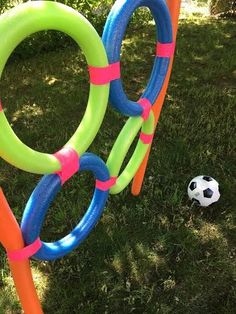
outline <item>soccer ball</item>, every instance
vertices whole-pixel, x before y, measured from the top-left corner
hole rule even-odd
[[[188,195],[190,199],[191,200],[195,201],[198,205],[205,207],[206,207],[218,201],[220,197],[219,186],[218,182],[214,179],[212,177],[208,176],[201,175],[196,177],[192,179],[188,186]]]

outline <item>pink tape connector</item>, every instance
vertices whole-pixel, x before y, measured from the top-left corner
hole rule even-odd
[[[145,144],[150,144],[152,142],[154,135],[155,134],[146,134],[142,132],[140,134],[140,140]]]
[[[110,188],[116,184],[117,178],[118,177],[111,177],[109,180],[105,181],[96,180],[96,188],[102,191],[106,191],[110,189]]]
[[[22,261],[27,259],[31,257],[36,253],[37,253],[40,248],[42,247],[42,243],[39,237],[33,243],[21,249],[13,251],[9,251],[8,250],[7,255],[10,261]]]
[[[142,115],[141,115],[144,121],[146,121],[149,117],[152,106],[151,102],[146,98],[142,98],[138,100],[137,103],[141,105],[139,106],[142,106],[144,110],[143,111]]]
[[[95,85],[104,85],[109,83],[114,80],[119,79],[121,75],[120,66],[120,62],[119,62],[108,65],[107,67],[96,67],[90,66],[88,67],[90,76],[90,83],[94,84]]]
[[[73,149],[69,147],[64,147],[53,155],[57,158],[61,165],[61,170],[56,172],[55,173],[60,177],[62,186],[73,174],[75,174],[79,169],[79,157],[76,151]]]
[[[171,43],[162,43],[158,42],[156,46],[156,56],[161,57],[165,57],[169,58],[173,57],[175,50],[175,42]]]

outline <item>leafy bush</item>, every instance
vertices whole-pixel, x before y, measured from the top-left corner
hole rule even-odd
[[[12,57],[13,58],[25,58],[30,57],[43,52],[55,50],[75,45],[72,39],[68,36],[60,32],[52,31],[46,31],[35,34],[31,36],[27,39],[22,42],[16,49]],[[116,0],[79,0],[60,0],[56,1],[71,7],[83,14],[91,23],[96,29],[100,35],[101,35],[108,15],[115,1]],[[141,8],[134,15],[131,22],[138,27],[148,22],[151,18],[149,11]],[[26,0],[19,0],[15,1],[9,0],[0,0],[0,12],[1,14],[20,3],[27,2]]]
[[[21,43],[16,49],[13,54],[12,58],[27,58],[43,52],[55,50],[63,48],[70,46],[75,45],[74,41],[68,36],[60,32],[54,31],[45,31],[33,35],[28,38]],[[80,12],[92,23],[99,33],[101,33],[107,16],[111,8],[112,4],[112,0],[104,0],[100,1],[92,0],[83,0],[79,1],[75,0],[59,0],[56,2],[61,2],[71,7]],[[0,12],[1,14],[5,12],[18,4],[22,3],[27,1],[21,0],[16,1],[8,0],[0,0]]]
[[[0,0],[0,14],[4,13],[6,11],[12,7],[14,6],[12,1],[6,0],[8,1],[2,0]]]
[[[235,4],[235,1],[231,0],[210,0],[209,3],[210,13],[212,14],[225,13],[231,10]]]

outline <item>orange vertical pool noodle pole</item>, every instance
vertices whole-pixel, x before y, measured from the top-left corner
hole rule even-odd
[[[158,122],[163,105],[165,98],[172,70],[173,64],[173,60],[174,58],[172,56],[171,60],[166,78],[159,96],[157,100],[153,106],[153,110],[155,117],[155,121],[156,127]],[[152,144],[151,143],[148,151],[142,163],[133,180],[132,187],[132,194],[135,196],[139,195],[141,190],[146,170],[147,164],[148,162]],[[181,0],[167,0],[167,3],[169,8],[172,21],[173,29],[173,37],[174,41],[176,41],[178,26],[179,15],[180,13]]]
[[[29,258],[28,260],[14,262],[9,260],[9,264],[16,288],[18,294],[25,314],[43,314],[41,307],[35,288],[33,281],[30,265]],[[24,243],[21,230],[17,222],[15,217],[12,212],[1,188],[0,189],[0,241],[6,250],[7,251],[12,251],[21,249],[24,247]]]

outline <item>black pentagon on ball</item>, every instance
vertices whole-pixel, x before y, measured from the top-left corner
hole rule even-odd
[[[204,197],[209,198],[211,198],[213,195],[213,191],[211,189],[207,188],[207,189],[203,191]]]
[[[197,186],[197,183],[195,182],[191,182],[190,186],[189,187],[192,192]]]
[[[204,176],[203,179],[204,180],[208,182],[213,181],[213,178],[209,176]]]

